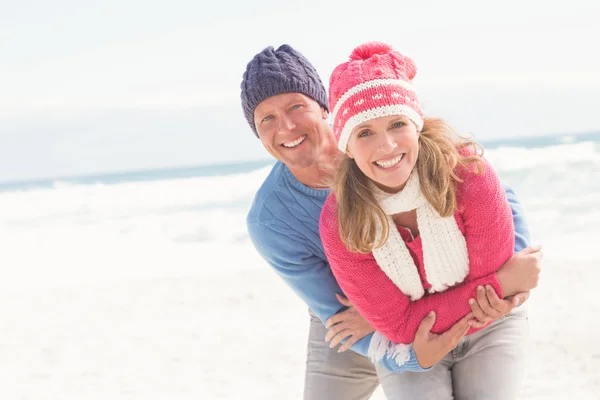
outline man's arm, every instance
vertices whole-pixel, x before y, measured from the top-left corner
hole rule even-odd
[[[327,262],[313,253],[305,241],[293,231],[284,227],[270,225],[254,222],[248,222],[248,232],[255,247],[261,255],[286,283],[309,307],[319,318],[323,323],[343,309],[335,295],[342,292]],[[419,366],[414,352],[411,348],[409,360],[400,365],[392,357],[382,358],[381,365],[393,372],[416,371],[426,370]],[[367,356],[373,334],[369,334],[354,344],[350,349],[363,356]]]
[[[512,212],[515,231],[515,253],[516,253],[531,245],[530,234],[522,206],[512,188],[504,186],[504,190]]]

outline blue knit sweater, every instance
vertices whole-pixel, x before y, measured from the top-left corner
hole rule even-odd
[[[284,164],[277,162],[255,197],[247,218],[247,226],[250,237],[258,252],[323,322],[344,309],[335,297],[335,293],[343,293],[335,279],[327,261],[319,235],[319,219],[322,207],[329,193],[328,189],[316,189],[308,187],[298,181]],[[512,190],[505,189],[512,210],[516,233],[515,252],[525,248],[529,242],[529,234],[520,204]],[[422,371],[412,350],[410,360],[400,366],[391,358],[386,358],[380,363],[387,369],[394,372],[415,371]],[[372,333],[353,345],[350,349],[366,357]]]

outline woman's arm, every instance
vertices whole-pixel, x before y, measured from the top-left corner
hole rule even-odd
[[[462,215],[465,227],[465,235],[469,251],[470,271],[464,282],[443,292],[427,295],[413,303],[387,276],[377,264],[372,254],[364,254],[349,252],[339,237],[337,209],[333,195],[326,201],[321,217],[321,236],[325,251],[335,276],[344,292],[357,309],[369,322],[373,327],[391,340],[398,343],[412,343],[420,321],[432,310],[436,312],[437,320],[432,332],[439,333],[446,330],[471,311],[468,299],[476,296],[476,287],[489,284],[501,295],[502,290],[494,272],[512,255],[514,244],[514,232],[512,226],[512,215],[502,188],[493,169],[488,165],[485,172],[478,176],[469,173],[461,186],[465,186],[458,203],[465,208]]]

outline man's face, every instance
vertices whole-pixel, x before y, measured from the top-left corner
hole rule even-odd
[[[300,93],[284,93],[267,98],[258,105],[254,112],[254,120],[258,135],[263,145],[271,155],[291,168],[306,168],[312,166],[319,158],[324,148],[325,140],[331,129],[327,121],[327,112],[314,100]]]

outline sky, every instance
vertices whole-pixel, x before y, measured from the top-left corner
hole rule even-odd
[[[592,50],[598,46],[600,6],[597,1],[505,1],[494,4],[478,1],[326,1],[280,2],[270,0],[205,2],[191,1],[107,0],[100,2],[66,0],[9,2],[0,0],[0,182],[145,169],[224,163],[268,158],[266,153],[245,122],[240,106],[239,87],[247,62],[264,47],[290,43],[314,63],[326,85],[333,67],[345,60],[356,45],[373,39],[388,42],[415,61],[419,70],[414,82],[426,115],[444,117],[460,131],[482,139],[600,131],[600,52]]]

